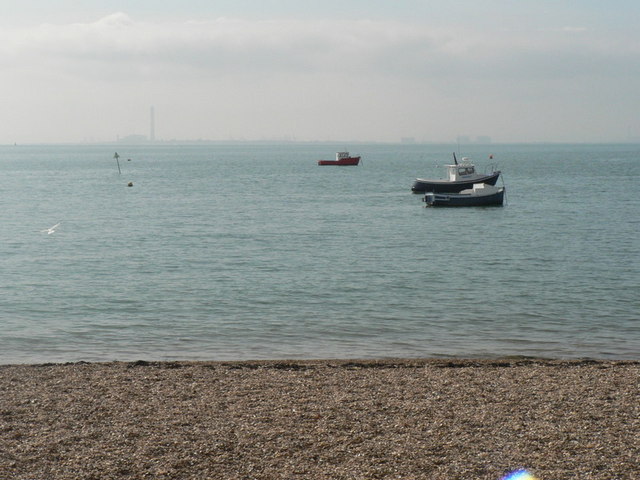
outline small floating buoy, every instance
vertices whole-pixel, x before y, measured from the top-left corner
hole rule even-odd
[[[132,187],[133,186],[133,182],[129,182],[127,185],[128,187]]]

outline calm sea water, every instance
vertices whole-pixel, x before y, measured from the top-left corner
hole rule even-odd
[[[211,360],[529,355],[559,358],[640,359],[640,145],[465,146],[459,156],[470,156],[482,170],[491,153],[503,172],[509,201],[504,208],[429,209],[409,189],[415,177],[441,177],[455,147],[430,145],[359,145],[349,148],[364,158],[360,167],[317,167],[316,159],[333,157],[345,145],[284,145],[112,146],[0,146],[2,225],[0,232],[0,363],[132,360]],[[51,235],[41,231],[59,222],[61,226]],[[119,151],[121,175],[112,156]]]

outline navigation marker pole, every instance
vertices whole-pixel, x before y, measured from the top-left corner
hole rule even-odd
[[[119,163],[119,156],[117,152],[115,152],[114,157],[116,159],[118,167],[119,173],[120,175],[121,173],[121,171]]]

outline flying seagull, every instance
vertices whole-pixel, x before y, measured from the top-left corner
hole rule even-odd
[[[60,225],[61,222],[47,229],[42,230],[41,232],[45,232],[48,234],[52,234],[54,233],[56,228]]]

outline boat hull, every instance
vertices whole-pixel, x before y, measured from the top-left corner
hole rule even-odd
[[[416,179],[411,189],[415,193],[425,193],[429,192],[440,193],[458,193],[463,190],[472,188],[474,184],[482,183],[490,185],[495,185],[501,172],[499,170],[488,175],[477,177],[472,180],[457,181]]]
[[[423,200],[428,206],[466,207],[477,206],[503,206],[505,189],[499,188],[495,193],[488,195],[480,195],[464,193],[443,193],[427,192]]]
[[[329,165],[344,166],[358,166],[361,157],[351,157],[345,158],[338,160],[319,160],[317,165],[325,166]]]

